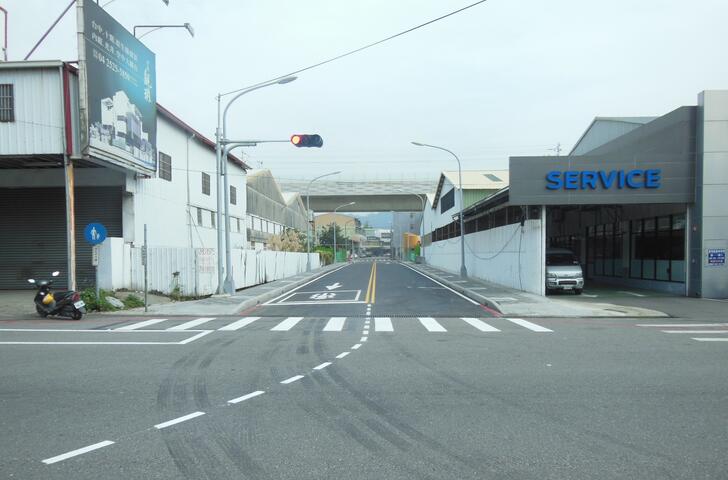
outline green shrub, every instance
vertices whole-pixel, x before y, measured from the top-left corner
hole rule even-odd
[[[95,288],[87,288],[81,292],[81,298],[86,305],[87,311],[116,311],[117,309],[106,300],[105,296],[114,296],[113,292],[107,291],[103,289],[99,291],[100,299],[96,298]]]
[[[145,306],[143,300],[136,296],[137,295],[129,294],[123,301],[126,308],[137,308]]]

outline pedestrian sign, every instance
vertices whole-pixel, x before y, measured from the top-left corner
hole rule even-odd
[[[84,232],[84,236],[87,242],[92,245],[96,245],[103,242],[107,236],[107,231],[104,225],[99,223],[90,223],[85,227]]]

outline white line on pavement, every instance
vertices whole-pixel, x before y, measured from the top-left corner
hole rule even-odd
[[[341,359],[347,356],[350,352],[346,351],[348,352],[343,352],[336,356],[337,359]]]
[[[320,370],[325,368],[332,364],[330,363],[332,362],[325,362],[313,368],[315,370]]]
[[[447,330],[433,318],[429,317],[418,317],[418,319],[423,326],[430,332],[446,332]]]
[[[500,330],[478,319],[474,318],[467,318],[461,317],[462,320],[474,327],[480,331],[485,332],[500,332]]]
[[[644,296],[646,295],[633,292],[627,291],[618,291],[618,293],[622,293],[638,297],[646,297]]]
[[[687,327],[721,327],[728,326],[728,323],[705,323],[703,324],[694,323],[690,324],[636,324],[636,326],[643,327],[649,327],[668,328],[672,327],[676,328]]]
[[[116,330],[128,331],[137,329],[162,322],[168,319],[151,319],[149,320],[139,322],[129,325],[118,328]]]
[[[272,328],[271,327],[271,331],[287,331],[294,327],[295,325],[303,319],[303,317],[288,317],[277,325]]]
[[[537,332],[554,332],[549,329],[525,320],[516,318],[503,318],[503,319],[511,322],[526,328],[532,331]]]
[[[42,463],[49,464],[57,463],[66,459],[86,453],[111,445],[115,443],[115,442],[107,440],[75,450],[53,457],[46,459],[42,460]]]
[[[171,331],[175,331],[186,330],[190,328],[195,327],[208,322],[215,319],[215,317],[205,317],[199,318],[182,324],[171,327],[166,330]]]
[[[406,267],[415,272],[435,283],[441,286],[460,297],[471,303],[475,305],[479,305],[479,303],[450,288],[427,275],[405,264],[400,264]]]
[[[356,350],[360,348],[361,346],[361,344],[359,343],[351,347],[352,350]]]
[[[697,341],[706,342],[728,342],[728,338],[699,338],[693,337],[692,339]]]
[[[661,332],[666,333],[699,334],[728,334],[728,330],[661,330]]]
[[[187,415],[170,420],[153,426],[157,429],[163,429],[170,426],[187,421],[188,420],[204,415],[205,415],[205,412],[198,411]]]
[[[391,320],[391,318],[387,317],[375,317],[375,331],[382,332],[393,332],[393,326]]]
[[[272,304],[282,297],[287,296],[308,285],[324,277],[334,273],[344,268],[349,265],[342,265],[342,266],[324,274],[317,277],[291,290],[286,292],[279,296],[274,298],[271,300],[262,305],[268,305]]]
[[[363,343],[367,341],[368,339],[368,337],[366,336],[364,336],[360,338],[360,343]]]
[[[64,342],[48,341],[44,342],[38,341],[2,341],[0,345],[179,345],[179,342]]]
[[[260,319],[260,317],[246,317],[227,325],[220,328],[217,330],[224,331],[234,331],[244,327],[250,324],[255,321]]]
[[[261,395],[265,393],[264,391],[256,391],[230,400],[226,403],[232,404],[236,404],[255,397]]]
[[[302,375],[296,375],[280,382],[282,384],[289,384],[304,378],[304,376]]]
[[[202,337],[211,333],[213,332],[210,330],[206,330],[208,331],[203,331],[191,337],[180,342],[177,343],[180,345],[185,345],[190,343]]]
[[[342,331],[344,326],[345,321],[347,317],[331,317],[323,329],[323,331]]]
[[[598,296],[599,295],[591,294],[586,294],[582,293],[581,296],[589,298],[597,298]]]

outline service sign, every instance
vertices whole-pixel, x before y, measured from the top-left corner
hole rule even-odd
[[[92,0],[79,1],[83,39],[79,47],[84,49],[86,60],[79,65],[86,71],[81,76],[81,88],[85,90],[85,105],[87,133],[84,149],[88,155],[132,170],[147,173],[156,171],[156,106],[155,55],[104,10]]]

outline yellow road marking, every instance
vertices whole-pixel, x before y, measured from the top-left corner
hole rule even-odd
[[[372,287],[372,294],[370,299],[370,303],[374,305],[376,298],[376,286],[377,270],[377,266],[376,262],[373,263],[374,271]]]
[[[373,261],[370,273],[370,274],[367,291],[366,294],[365,303],[370,303],[371,298],[373,281],[375,273],[375,267],[376,263],[374,262]]]

